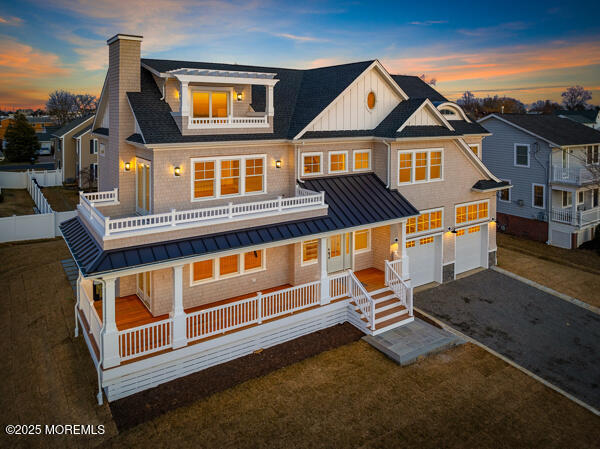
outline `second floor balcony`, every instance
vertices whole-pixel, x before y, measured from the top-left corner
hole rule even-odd
[[[212,207],[184,210],[173,209],[168,212],[143,215],[136,215],[116,217],[104,216],[99,206],[119,205],[118,189],[105,192],[84,193],[80,191],[80,201],[78,207],[81,216],[102,240],[126,237],[132,237],[143,234],[172,231],[197,227],[210,227],[212,233],[219,230],[211,226],[223,225],[239,221],[262,219],[283,215],[288,216],[290,220],[294,219],[294,214],[312,211],[326,213],[327,209],[324,193],[296,187],[295,196],[291,197],[280,197],[259,201],[235,204],[230,202],[226,204]]]
[[[552,165],[552,182],[565,183],[567,184],[580,185],[593,182],[598,179],[598,168],[578,165],[573,167],[563,167],[560,165]]]
[[[596,207],[585,210],[578,210],[574,213],[572,208],[553,208],[551,212],[551,217],[553,221],[578,226],[585,226],[600,223],[600,207]]]

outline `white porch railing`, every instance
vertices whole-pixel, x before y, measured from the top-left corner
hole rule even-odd
[[[558,209],[552,209],[551,214],[552,220],[562,223],[569,224],[576,226],[583,226],[595,223],[600,221],[600,207],[596,207],[588,210],[578,211],[574,217],[572,208]]]
[[[119,352],[121,360],[124,361],[136,357],[142,356],[170,348],[172,339],[172,319],[169,318],[164,320],[129,329],[118,331]]]
[[[371,331],[375,331],[375,303],[365,288],[352,271],[348,271],[349,279],[349,288],[350,296],[357,305],[367,320],[368,324],[370,327]]]
[[[571,224],[573,222],[572,209],[573,208],[567,208],[565,209],[552,209],[551,214],[552,220],[559,222]]]
[[[251,117],[253,116],[243,117],[235,117],[231,116],[227,117],[205,117],[201,118],[195,117],[189,117],[188,128],[193,129],[211,128],[230,127],[234,128],[237,127],[241,128],[264,127],[269,127],[268,117],[266,116]]]
[[[89,331],[99,349],[101,345],[100,340],[100,334],[102,326],[102,322],[99,317],[94,306],[93,301],[89,297],[86,290],[81,286],[79,286],[80,292],[80,309],[84,316],[87,322],[89,327]]]
[[[591,209],[582,211],[578,211],[578,220],[580,225],[586,225],[594,223],[600,222],[600,207],[596,207]]]
[[[349,295],[349,291],[348,287],[349,283],[349,274],[346,272],[344,272],[339,274],[329,277],[329,288],[330,296],[331,300],[333,300],[345,297]]]
[[[413,316],[413,290],[407,283],[402,280],[400,275],[394,268],[393,262],[385,261],[385,284],[393,291],[396,296],[407,309],[410,316]]]
[[[574,184],[582,184],[588,182],[592,182],[594,179],[593,173],[585,167],[580,166],[564,168],[559,165],[553,165],[552,170],[553,175],[552,178],[553,181]]]
[[[278,197],[274,199],[238,204],[228,203],[228,205],[180,211],[174,209],[170,212],[156,214],[118,218],[105,217],[96,209],[95,205],[106,204],[113,204],[117,200],[118,192],[114,191],[89,194],[80,193],[80,201],[79,205],[84,217],[90,220],[91,224],[104,236],[125,233],[130,233],[159,227],[194,226],[209,225],[211,220],[241,220],[251,218],[260,218],[263,214],[276,212],[283,213],[291,213],[296,212],[303,208],[325,206],[324,192],[316,192],[304,189],[297,190],[298,195],[290,198]]]

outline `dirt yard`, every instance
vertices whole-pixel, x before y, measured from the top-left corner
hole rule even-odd
[[[57,187],[47,187],[43,188],[43,193],[53,210],[58,212],[74,210],[79,202],[79,194],[77,189],[67,189],[58,185]]]
[[[3,200],[0,204],[0,217],[8,217],[14,215],[29,215],[34,214],[34,209],[35,204],[33,200],[26,189],[2,189]]]
[[[558,248],[532,241],[499,233],[497,237],[498,249],[498,266],[519,275],[600,308],[600,256],[593,251],[580,249],[574,250],[569,250]]]
[[[480,448],[503,447],[593,448],[600,439],[600,418],[477,347],[467,344],[402,368],[362,341],[331,350],[174,410],[119,434],[106,404],[100,407],[95,404],[96,374],[82,337],[73,339],[73,294],[59,262],[69,255],[62,239],[38,243],[0,245],[0,283],[3,287],[0,293],[0,357],[4,360],[0,385],[0,447],[213,447],[226,448],[249,447],[466,447]],[[105,426],[105,434],[93,436],[7,436],[3,430],[7,424],[38,424],[101,424]]]

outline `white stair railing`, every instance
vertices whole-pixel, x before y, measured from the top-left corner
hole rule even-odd
[[[393,291],[395,295],[408,310],[409,316],[413,316],[413,290],[408,283],[402,280],[400,276],[393,267],[393,262],[385,261],[385,284]]]
[[[355,303],[356,303],[360,310],[367,320],[368,325],[370,326],[371,331],[375,331],[375,303],[365,288],[353,272],[349,270],[348,272],[349,278],[349,284],[350,296]]]

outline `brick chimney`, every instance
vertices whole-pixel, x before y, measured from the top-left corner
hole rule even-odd
[[[135,132],[135,122],[127,97],[127,92],[140,92],[140,65],[142,36],[118,34],[107,40],[109,51],[108,82],[109,120],[109,143],[105,156],[100,158],[99,172],[100,170],[99,190],[104,191],[119,187],[119,200],[124,207],[134,207],[135,185],[135,148],[124,141]],[[123,167],[126,162],[130,162],[131,170],[126,172]]]

